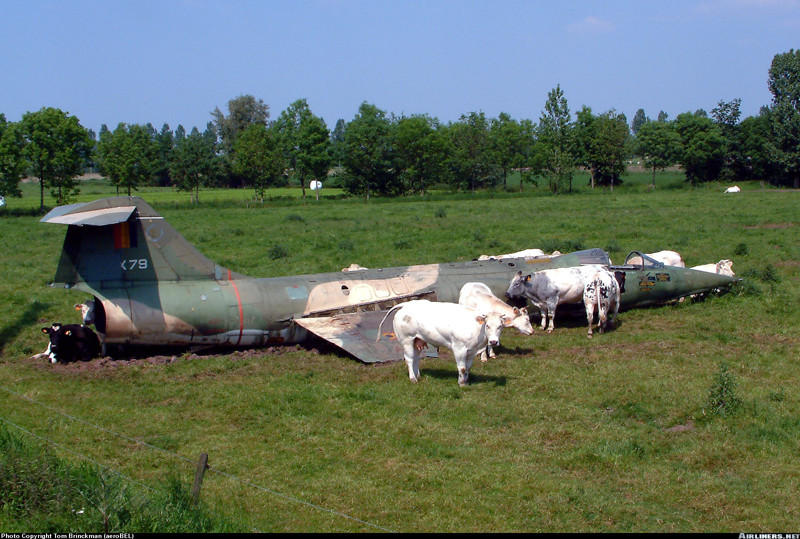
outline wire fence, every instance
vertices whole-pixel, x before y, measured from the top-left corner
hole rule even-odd
[[[395,531],[371,522],[354,517],[345,513],[321,506],[252,482],[218,468],[208,465],[205,470],[249,488],[291,504],[302,505],[312,510],[326,513],[340,519],[348,520],[373,529],[394,533]],[[159,453],[184,463],[190,463],[193,468],[198,466],[198,461],[121,433],[116,432],[65,412],[48,404],[43,403],[4,386],[0,385],[0,389],[15,397],[45,409],[71,421],[85,426]],[[0,421],[15,428],[28,435],[67,452],[79,458],[92,463],[102,469],[110,472],[125,480],[151,491],[155,489],[135,479],[125,475],[110,466],[55,441],[41,434],[36,433],[0,415]],[[262,532],[258,528],[249,525],[255,532]]]

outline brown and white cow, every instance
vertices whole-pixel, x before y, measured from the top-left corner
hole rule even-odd
[[[583,299],[585,306],[588,324],[588,330],[587,337],[591,339],[593,335],[594,311],[598,310],[598,332],[603,333],[605,328],[613,325],[619,310],[621,289],[620,278],[624,286],[624,272],[612,272],[608,270],[601,270],[588,280],[584,290]]]
[[[503,324],[502,315],[495,313],[484,313],[456,303],[434,302],[427,300],[414,300],[394,306],[388,311],[379,325],[377,342],[380,338],[383,323],[392,311],[397,310],[393,323],[395,336],[402,346],[410,380],[416,383],[419,379],[419,363],[421,352],[428,344],[439,347],[443,346],[452,349],[458,371],[458,385],[463,386],[468,385],[469,372],[476,355],[486,348],[488,341],[496,345],[499,340],[500,330]]]
[[[503,327],[514,327],[520,332],[526,335],[532,335],[534,331],[526,308],[512,307],[495,296],[486,284],[478,282],[468,282],[461,288],[458,303],[482,312],[491,313],[498,313],[504,316]],[[486,350],[481,353],[481,361],[487,361],[487,353],[490,358],[496,358],[492,344],[488,342]]]

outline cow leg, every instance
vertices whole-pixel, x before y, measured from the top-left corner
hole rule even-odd
[[[551,334],[554,330],[554,320],[556,314],[557,298],[555,302],[549,302],[547,307],[549,316],[549,322],[547,331]]]
[[[585,308],[588,324],[588,329],[587,338],[593,338],[593,333],[594,313],[595,307],[594,303],[590,301],[585,301]]]
[[[417,349],[417,342],[419,339],[415,338],[409,340],[404,343],[404,358],[408,367],[409,379],[413,382],[418,382],[420,374],[419,373],[419,361],[421,353],[421,348]]]
[[[467,351],[463,350],[453,350],[456,362],[458,374],[458,384],[462,387],[469,385],[468,377],[470,368],[474,357],[467,357],[468,355]]]
[[[599,333],[603,333],[607,322],[607,316],[608,306],[607,302],[601,301],[598,305],[598,318],[599,316],[598,325],[598,329]]]

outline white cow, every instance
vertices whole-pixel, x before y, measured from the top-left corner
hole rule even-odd
[[[613,272],[606,270],[600,270],[587,283],[584,290],[583,299],[585,305],[588,324],[588,338],[592,338],[593,334],[594,310],[598,310],[598,331],[602,334],[607,326],[613,326],[620,304],[620,285],[616,274],[625,272]]]
[[[413,300],[392,307],[380,323],[376,343],[380,339],[382,324],[391,312],[398,309],[393,321],[394,334],[403,347],[410,380],[416,383],[419,379],[419,362],[422,350],[429,344],[439,347],[444,346],[452,350],[458,370],[458,385],[467,386],[469,371],[476,355],[486,348],[488,341],[495,345],[499,340],[500,329],[503,323],[501,315],[495,313],[485,314],[460,304],[422,300]]]
[[[732,261],[728,259],[723,259],[715,264],[707,264],[696,266],[689,268],[691,269],[730,276],[736,276],[732,270]]]
[[[512,279],[506,294],[511,299],[524,297],[530,299],[532,303],[538,307],[541,313],[541,327],[544,331],[549,316],[548,332],[552,332],[554,328],[554,320],[557,306],[566,303],[576,303],[582,301],[586,282],[600,270],[608,268],[602,265],[593,264],[572,267],[543,270],[524,277],[521,271]]]
[[[461,288],[458,303],[482,312],[491,313],[498,313],[503,315],[503,327],[514,327],[524,335],[532,335],[534,331],[528,315],[527,308],[518,309],[507,304],[495,296],[486,284],[478,282],[468,282]],[[485,350],[481,352],[481,361],[487,361],[487,356],[493,358],[497,357],[490,342]]]
[[[542,249],[526,249],[524,250],[508,254],[492,255],[480,255],[477,260],[490,260],[512,258],[520,258],[524,257],[526,258],[547,256]]]
[[[665,264],[665,265],[681,267],[686,267],[684,262],[680,254],[674,251],[664,250],[653,253],[646,253],[647,256]],[[642,265],[642,258],[638,256],[633,256],[626,263],[633,265]]]
[[[83,303],[74,305],[75,310],[80,310],[82,317],[82,325],[93,325],[95,322],[95,299],[89,299]]]
[[[356,263],[352,263],[349,267],[345,268],[342,268],[342,272],[358,271],[363,270],[367,270],[368,268],[360,266],[360,265]]]
[[[692,267],[689,269],[730,276],[736,276],[732,270],[732,261],[728,259],[723,259],[715,264],[705,264]],[[699,296],[701,297],[705,295],[705,293],[700,294],[693,294],[689,296],[694,299]],[[715,292],[719,292],[721,289],[714,289]]]
[[[724,192],[724,194],[731,193],[738,193],[741,191],[739,187],[735,185],[731,187],[728,187]]]

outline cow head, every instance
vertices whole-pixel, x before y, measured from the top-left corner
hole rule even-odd
[[[531,280],[531,275],[524,276],[520,270],[512,279],[506,293],[506,297],[511,300],[518,298],[525,298],[526,283]]]
[[[619,285],[620,293],[621,294],[625,292],[625,287],[626,273],[623,271],[614,271],[614,276],[616,279]]]
[[[48,327],[42,328],[42,333],[47,334],[50,340],[46,353],[48,356],[50,363],[55,363],[59,361],[59,352],[63,353],[63,349],[67,346],[69,337],[71,336],[71,332],[62,330],[62,323],[55,323]]]
[[[95,320],[95,299],[90,299],[85,302],[73,305],[75,309],[81,311],[82,319],[82,323],[85,325],[90,325],[94,324]]]
[[[526,335],[532,335],[534,331],[526,308],[521,308],[514,307],[514,311],[515,317],[511,320],[506,319],[504,323],[507,326],[513,326],[520,332]]]

